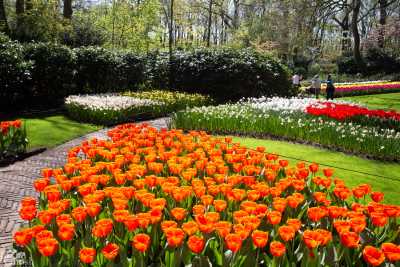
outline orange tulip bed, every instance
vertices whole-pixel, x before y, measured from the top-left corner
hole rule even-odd
[[[297,163],[293,165],[274,154],[265,153],[263,146],[253,150],[232,142],[230,138],[215,138],[203,132],[192,131],[186,134],[180,130],[157,130],[145,124],[125,124],[108,131],[110,140],[89,140],[69,151],[67,164],[61,169],[43,169],[42,176],[33,182],[39,198],[27,197],[21,201],[20,217],[28,224],[14,234],[15,247],[25,255],[25,263],[35,266],[181,266],[191,264],[198,266],[356,266],[400,264],[399,227],[400,206],[381,204],[383,193],[372,191],[369,185],[365,184],[349,189],[332,169],[322,169],[316,164]]]

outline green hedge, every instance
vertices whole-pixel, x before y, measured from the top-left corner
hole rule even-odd
[[[23,45],[16,42],[6,41],[0,44],[0,85],[6,89],[1,90],[0,111],[33,108],[49,108],[59,106],[65,97],[72,94],[86,94],[120,92],[128,90],[135,91],[139,88],[145,86],[151,88],[166,88],[193,93],[207,94],[220,102],[247,97],[266,95],[273,95],[286,96],[292,94],[287,69],[275,60],[262,54],[249,50],[220,49],[215,50],[205,49],[190,51],[176,51],[170,61],[167,53],[152,53],[148,55],[140,55],[129,52],[116,52],[100,47],[86,47],[71,49],[66,46],[47,43],[32,43]]]
[[[200,49],[192,51],[176,51],[173,55],[170,62],[167,53],[153,54],[149,59],[148,64],[149,78],[153,86],[157,88],[164,88],[168,87],[176,90],[194,93],[200,93],[209,95],[221,102],[229,100],[237,100],[243,97],[255,97],[265,95],[269,95],[288,96],[294,94],[291,88],[286,67],[285,67],[272,58],[260,53],[247,49],[240,50],[232,49]],[[171,67],[171,75],[168,69],[169,63]]]

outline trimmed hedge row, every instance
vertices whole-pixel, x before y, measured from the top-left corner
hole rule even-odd
[[[189,52],[181,51],[176,51],[170,61],[167,53],[154,54],[149,57],[148,64],[149,78],[150,76],[154,88],[165,88],[169,85],[176,90],[192,93],[200,93],[213,96],[217,101],[222,102],[229,100],[238,100],[243,97],[255,97],[265,95],[272,95],[287,96],[293,94],[288,77],[288,72],[286,68],[275,60],[270,57],[252,50],[246,49],[239,50],[233,49],[200,49]],[[169,76],[169,65],[171,69],[172,76]]]
[[[143,86],[153,88],[168,88],[185,92],[207,94],[221,102],[247,97],[265,95],[275,95],[284,96],[292,94],[288,73],[285,67],[273,59],[251,50],[235,50],[231,49],[215,50],[202,49],[191,51],[176,51],[170,61],[167,53],[153,53],[146,55],[140,55],[129,52],[116,52],[100,47],[84,47],[72,49],[62,45],[45,43],[32,43],[23,45],[16,42],[6,41],[0,44],[0,111],[34,108],[45,108],[56,107],[62,104],[65,97],[72,94],[86,94],[120,92],[129,90],[134,91]]]

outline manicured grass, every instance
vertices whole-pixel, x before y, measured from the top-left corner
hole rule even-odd
[[[234,137],[233,140],[242,144],[250,148],[254,148],[258,146],[264,146],[268,152],[272,152],[289,157],[321,163],[320,167],[327,167],[322,165],[323,164],[371,174],[372,175],[363,174],[351,171],[336,169],[334,177],[338,177],[343,179],[349,187],[353,187],[363,183],[369,183],[374,191],[381,191],[385,193],[385,203],[400,204],[400,164],[392,163],[387,163],[364,159],[356,156],[352,156],[340,153],[305,145],[288,143],[288,142],[269,140],[265,140],[250,138],[242,138]],[[298,161],[288,158],[292,164]],[[376,175],[384,176],[392,179],[374,176]]]
[[[47,147],[48,148],[64,143],[72,139],[83,135],[96,130],[101,129],[101,127],[89,124],[81,123],[71,120],[62,115],[54,115],[52,116],[41,117],[35,118],[20,118],[25,122],[29,144],[29,148]]]
[[[346,97],[340,98],[338,99],[349,100],[355,102],[356,102],[367,105],[369,108],[376,109],[391,109],[400,112],[400,93],[391,93],[389,94],[377,94],[360,96]]]

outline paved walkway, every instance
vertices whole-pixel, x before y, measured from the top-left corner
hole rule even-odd
[[[12,246],[13,238],[13,233],[20,227],[21,223],[18,212],[19,208],[19,203],[22,198],[26,196],[32,196],[36,195],[33,186],[33,182],[36,178],[40,177],[41,169],[48,167],[55,168],[63,166],[66,162],[67,152],[70,148],[81,144],[82,141],[95,137],[103,139],[107,138],[106,134],[107,128],[78,138],[70,141],[60,146],[45,151],[37,155],[28,158],[6,167],[0,168],[0,267],[13,266],[14,262],[14,258]],[[167,118],[163,118],[146,122],[157,128],[167,127]]]

